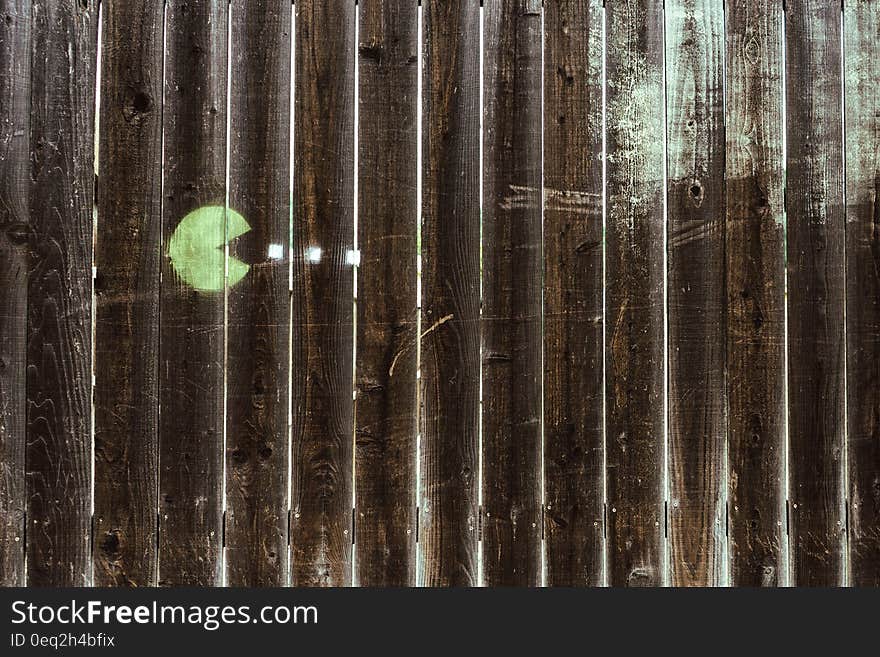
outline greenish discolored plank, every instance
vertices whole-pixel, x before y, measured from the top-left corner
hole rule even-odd
[[[724,58],[724,17],[722,0],[666,0],[667,211],[668,441],[670,584],[677,586],[722,586],[727,578],[726,493],[726,443],[727,433],[725,369],[725,146],[723,80]]]
[[[880,361],[880,206],[880,35],[880,4],[875,0],[846,0],[844,4],[844,88],[846,133],[845,154],[846,175],[847,359],[848,460],[850,505],[848,570],[850,583],[859,586],[880,586],[880,412],[880,379],[877,374]]]
[[[226,583],[231,586],[281,586],[287,584],[288,404],[290,303],[289,285],[290,201],[290,125],[291,3],[263,0],[234,0],[230,6],[231,36],[229,206],[247,220],[248,230],[230,245],[229,256],[248,265],[250,271],[236,283],[232,277],[227,284],[226,542],[225,549]]]
[[[603,192],[602,149],[603,3],[599,0],[568,0],[544,4],[544,150],[544,456],[546,581],[548,586],[596,586],[603,582],[604,523],[603,428]]]
[[[845,334],[844,329],[845,269],[841,57],[841,8],[839,0],[797,0],[786,4],[786,85],[787,167],[786,178],[788,355],[788,400],[790,549],[792,584],[799,586],[833,586],[843,584],[845,544],[845,428],[844,403]]]
[[[94,200],[94,109],[97,52],[98,2],[66,0],[62,2],[39,2],[32,4],[32,32],[30,118],[29,225],[22,228],[22,237],[29,241],[27,313],[27,386],[26,471],[28,506],[27,549],[27,582],[29,586],[81,586],[91,582],[90,536],[91,456],[92,235]]]
[[[31,0],[3,0],[0,4],[0,134],[0,224],[0,586],[23,586],[25,582],[25,555],[24,528],[26,505],[25,471],[27,290],[27,240],[29,181],[29,161]]]
[[[607,218],[605,289],[607,322],[605,361],[607,533],[608,583],[613,586],[658,586],[666,581],[664,527],[664,358],[664,264],[663,167],[664,112],[663,93],[664,21],[662,0],[619,0],[606,5],[606,192]]]
[[[351,583],[352,537],[353,397],[353,273],[352,269],[354,185],[355,5],[347,0],[301,0],[296,3],[293,250],[292,336],[292,434],[291,561],[293,585],[343,586]]]
[[[94,580],[95,585],[147,586],[156,584],[156,524],[158,463],[157,425],[158,421],[159,270],[161,243],[162,81],[164,8],[154,2],[107,0],[103,5],[98,207],[95,292],[95,409]]]
[[[419,582],[427,586],[477,585],[478,571],[480,341],[479,336],[480,290],[480,7],[474,0],[426,0],[423,6],[422,224],[421,228],[422,270],[420,416],[421,456]]]
[[[484,6],[484,161],[482,219],[482,277],[483,305],[481,321],[483,402],[482,424],[483,540],[483,569],[485,585],[540,585],[542,580],[542,270],[542,122],[542,9],[540,0],[487,0]]]
[[[362,0],[359,4],[359,97],[358,246],[361,255],[358,269],[356,418],[357,580],[359,585],[407,586],[415,584],[416,499],[417,295],[417,145],[418,5],[410,0]]]
[[[785,442],[785,267],[783,136],[783,9],[777,0],[732,0],[726,7],[726,228],[728,455],[728,515],[730,583],[735,586],[775,586],[787,582]]]
[[[211,586],[221,584],[223,440],[224,424],[224,261],[222,247],[225,240],[224,211],[226,184],[227,5],[213,0],[170,0],[166,6],[166,30],[164,104],[164,191],[162,221],[163,256],[161,262],[159,418],[159,585]],[[192,214],[205,206],[213,209]]]

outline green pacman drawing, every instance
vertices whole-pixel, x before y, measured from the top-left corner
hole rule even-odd
[[[225,245],[231,240],[249,231],[250,227],[244,217],[232,209],[221,206],[203,206],[189,213],[182,219],[169,240],[168,253],[175,270],[182,280],[195,289],[205,293],[224,290]],[[251,266],[231,256],[228,263],[228,285],[234,287],[248,272]]]

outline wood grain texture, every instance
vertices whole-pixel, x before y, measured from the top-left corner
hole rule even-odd
[[[621,0],[606,5],[606,156],[607,160],[606,313],[606,437],[608,544],[608,583],[612,586],[657,586],[666,582],[664,527],[664,358],[664,285],[663,146],[664,132],[663,65],[664,49],[662,0]]]
[[[226,157],[227,5],[210,0],[170,0],[166,6],[166,43],[165,58],[163,246],[160,318],[160,397],[159,585],[211,586],[221,584],[223,436],[224,428],[224,290],[202,291],[190,286],[173,264],[168,253],[170,239],[185,216],[203,206],[225,206]],[[215,245],[193,243],[194,252],[201,254]],[[215,264],[211,275],[223,279]]]
[[[667,272],[669,497],[670,583],[675,586],[719,586],[727,582],[726,496],[726,439],[725,324],[725,143],[723,82],[724,59],[724,17],[722,0],[666,0],[667,187]]]
[[[229,207],[243,215],[251,229],[230,244],[229,255],[251,267],[248,274],[238,282],[227,281],[226,541],[225,546],[226,584],[232,586],[282,586],[288,583],[287,571],[289,330],[290,326],[289,260],[290,228],[290,128],[291,4],[266,0],[234,0],[230,6],[231,35]]]
[[[480,129],[479,4],[471,0],[427,0],[423,5],[423,155],[421,247],[422,271],[420,414],[421,456],[419,583],[429,586],[470,586],[478,584],[479,424],[480,351],[479,330],[480,294]]]
[[[735,586],[776,586],[787,582],[785,442],[785,229],[784,225],[782,4],[775,0],[734,0],[727,3],[726,14],[726,233],[728,453],[728,504],[730,583]]]
[[[408,586],[415,585],[417,388],[416,376],[418,352],[417,263],[418,203],[417,191],[418,5],[410,0],[364,0],[359,3],[359,90],[358,245],[361,255],[358,270],[356,420],[357,580],[359,585]]]
[[[24,472],[25,466],[27,327],[27,242],[29,183],[29,161],[31,0],[1,0],[0,5],[0,136],[0,226],[0,586],[25,586],[25,512],[27,504]]]
[[[162,82],[164,9],[152,1],[107,0],[103,6],[98,205],[95,292],[95,414],[94,585],[147,586],[156,584],[156,521],[158,470],[158,417],[159,275],[161,244]]]
[[[877,409],[880,398],[880,267],[880,95],[880,3],[875,0],[846,0],[844,7],[844,85],[846,138],[845,149],[846,168],[847,368],[848,423],[847,440],[849,467],[849,583],[858,586],[880,586],[880,414]]]
[[[97,2],[36,2],[32,7],[30,142],[30,226],[21,228],[22,238],[29,241],[27,320],[27,424],[26,473],[28,504],[27,554],[27,582],[29,586],[82,586],[91,582],[90,536],[91,458],[91,408],[92,228],[94,201],[94,113],[98,12]]]
[[[544,29],[544,347],[544,455],[546,582],[548,586],[595,586],[603,584],[604,521],[603,424],[603,231],[602,112],[603,12],[601,0],[567,0],[545,4]]]
[[[542,580],[542,216],[542,102],[542,9],[540,0],[487,0],[484,9],[484,155],[482,220],[483,258],[483,309],[481,323],[483,400],[482,426],[483,536],[483,584],[490,586],[504,585],[539,586]]]
[[[292,332],[293,336],[292,426],[293,460],[291,539],[293,585],[350,585],[352,546],[353,385],[352,360],[353,338],[353,272],[347,253],[353,248],[354,164],[355,4],[346,0],[302,0],[296,3],[295,97]]]
[[[799,0],[786,5],[787,244],[788,332],[788,397],[790,540],[792,584],[800,586],[831,586],[843,584],[845,536],[844,430],[845,304],[843,166],[840,30],[841,12],[839,0]]]

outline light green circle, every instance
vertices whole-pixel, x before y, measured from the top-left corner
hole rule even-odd
[[[244,217],[234,210],[223,206],[203,206],[187,214],[180,222],[169,240],[168,253],[175,271],[182,281],[194,289],[204,292],[215,292],[223,290],[227,282],[226,270],[225,247],[229,241],[249,231],[250,227]],[[230,256],[228,263],[228,286],[235,286],[248,272],[251,266]]]

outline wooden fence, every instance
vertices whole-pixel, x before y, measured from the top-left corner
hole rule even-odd
[[[399,0],[102,0],[0,0],[0,583],[33,585],[879,585],[880,570],[880,0],[627,0]]]

